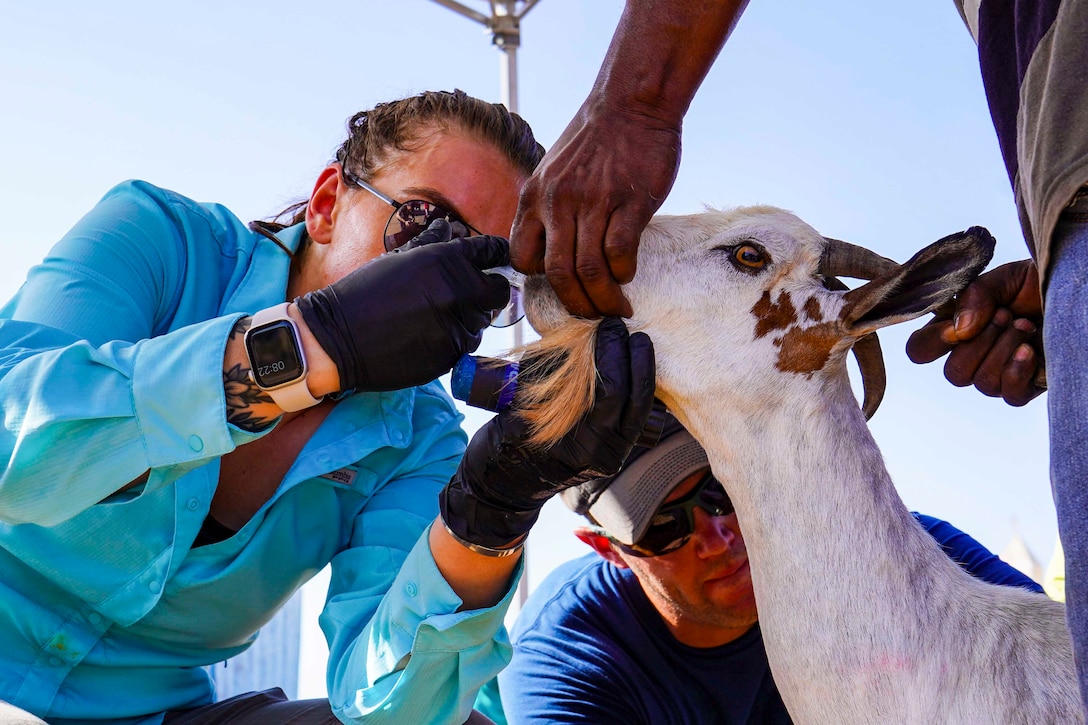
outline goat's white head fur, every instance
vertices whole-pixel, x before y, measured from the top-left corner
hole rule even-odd
[[[844,357],[854,343],[886,325],[917,317],[948,299],[986,265],[993,241],[983,230],[973,229],[955,239],[948,238],[919,254],[943,255],[937,281],[926,279],[916,285],[912,278],[934,274],[933,264],[894,266],[877,281],[851,292],[829,289],[821,263],[830,241],[795,215],[774,207],[758,206],[680,216],[657,216],[645,230],[639,253],[639,273],[624,289],[635,310],[627,327],[650,333],[658,353],[658,396],[682,416],[706,387],[701,382],[712,376],[720,389],[728,381],[728,406],[739,415],[757,415],[782,400],[804,395],[797,388],[839,373],[845,381]],[[565,373],[543,383],[549,391],[532,390],[530,420],[549,433],[540,436],[545,443],[574,423],[593,399],[591,392],[573,401],[571,389],[592,391],[592,323],[569,317],[542,276],[526,283],[528,319],[543,339],[528,349],[529,359],[567,357]],[[561,406],[546,404],[558,394],[564,396]]]

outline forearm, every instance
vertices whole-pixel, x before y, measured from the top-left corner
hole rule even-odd
[[[628,0],[586,106],[598,103],[610,108],[625,108],[639,112],[671,125],[679,125],[695,94],[747,4],[748,0]]]
[[[517,545],[518,552],[506,557],[490,557],[474,552],[460,543],[447,530],[439,517],[431,527],[429,537],[431,552],[440,572],[453,591],[462,599],[463,604],[459,611],[480,609],[495,606],[509,591],[512,578],[521,557],[521,546]]]
[[[238,319],[228,339],[223,358],[223,382],[226,405],[227,422],[249,431],[264,430],[283,414],[270,395],[258,388],[251,376],[250,362],[244,346],[244,337],[252,322],[252,315]],[[288,309],[288,314],[298,327],[300,340],[308,371],[306,382],[311,394],[316,398],[340,391],[339,377],[335,364],[313,336],[298,310],[297,305],[291,304]]]
[[[223,419],[243,431],[260,432],[284,413],[251,380],[243,339],[251,317],[235,320],[224,345],[221,331],[228,320],[212,320],[137,343],[119,340],[97,347],[54,328],[24,322],[4,321],[0,346],[8,352],[0,370],[0,391],[7,423],[0,444],[7,458],[0,476],[0,521],[56,524],[113,495],[148,483],[151,468],[170,469],[170,480],[249,439],[245,433],[232,434]],[[338,390],[337,370],[291,306],[311,372],[307,380],[315,396]],[[216,413],[217,392],[209,387],[212,356],[221,357],[224,410]]]
[[[330,639],[330,700],[336,713],[346,722],[395,722],[462,723],[466,718],[480,686],[495,676],[509,660],[510,650],[502,625],[514,592],[511,586],[495,606],[467,611],[460,596],[442,579],[431,550],[429,536],[424,534],[403,563],[375,610],[368,614],[369,599],[359,594],[380,588],[352,586],[357,592],[346,598],[333,597],[322,617],[322,625]],[[349,565],[357,572],[369,571],[360,551]],[[334,560],[334,589],[338,562]]]
[[[0,348],[8,352],[5,364],[0,366],[0,394],[5,422],[0,437],[5,463],[0,482],[0,518],[11,523],[30,522],[52,526],[111,496],[133,482],[145,481],[148,470],[160,470],[149,479],[157,487],[227,452],[250,435],[227,427],[221,405],[214,405],[222,393],[220,368],[224,344],[233,319],[211,320],[138,342],[113,341],[97,347],[56,329],[30,323],[5,321],[0,329]]]

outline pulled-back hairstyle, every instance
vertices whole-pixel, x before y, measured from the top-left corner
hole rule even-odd
[[[348,137],[335,152],[333,159],[362,179],[370,180],[396,152],[412,151],[426,132],[436,130],[464,133],[482,142],[492,144],[518,169],[530,175],[544,156],[544,148],[536,140],[529,125],[520,117],[499,104],[488,103],[456,89],[452,91],[428,91],[411,97],[379,104],[370,110],[357,113],[347,122]],[[253,223],[258,229],[273,232],[304,221],[308,201],[300,201],[277,214],[269,221]]]

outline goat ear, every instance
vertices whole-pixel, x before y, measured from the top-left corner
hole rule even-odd
[[[847,330],[858,338],[886,326],[916,318],[935,309],[952,298],[965,287],[986,267],[993,255],[995,241],[988,231],[981,227],[972,227],[966,231],[950,235],[926,247],[905,263],[844,295],[845,303],[840,318]]]

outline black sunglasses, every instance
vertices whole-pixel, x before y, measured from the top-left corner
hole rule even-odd
[[[659,556],[679,549],[687,543],[695,530],[694,511],[697,506],[712,516],[725,516],[733,513],[734,507],[723,486],[709,470],[692,490],[679,499],[662,504],[653,515],[649,526],[641,538],[631,546],[618,541],[603,529],[595,526],[595,533],[606,536],[620,549],[634,556],[645,558]]]
[[[444,219],[452,225],[454,238],[482,234],[463,221],[455,214],[436,204],[425,200],[416,199],[400,202],[388,196],[342,166],[343,177],[350,183],[369,192],[394,207],[384,231],[384,243],[387,253],[403,246],[427,229],[432,222],[438,219]]]
[[[481,232],[460,219],[457,215],[441,206],[425,200],[416,199],[400,202],[383,193],[341,165],[342,174],[349,183],[367,191],[394,208],[384,229],[384,244],[386,252],[392,252],[403,246],[423,232],[437,219],[443,219],[449,222],[453,231],[453,237],[482,236]],[[484,271],[500,274],[507,279],[511,286],[510,301],[504,309],[493,311],[491,324],[495,327],[507,327],[516,323],[524,317],[524,309],[521,297],[521,287],[525,276],[508,266]]]

